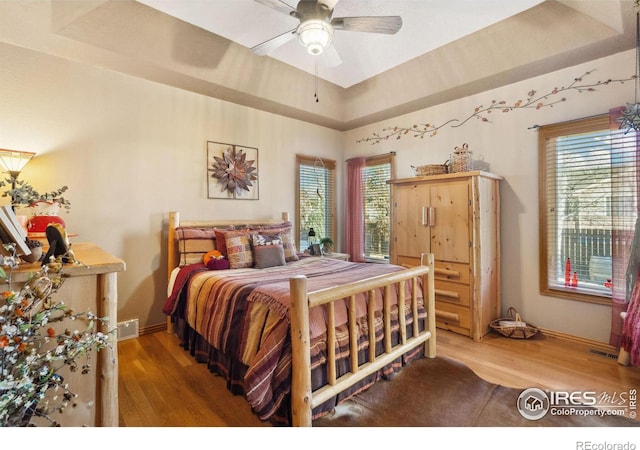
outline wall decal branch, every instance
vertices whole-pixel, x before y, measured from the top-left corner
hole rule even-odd
[[[465,119],[450,119],[440,124],[427,123],[421,124],[415,124],[409,127],[396,126],[383,128],[381,133],[374,133],[369,137],[359,139],[355,142],[367,142],[374,145],[392,138],[398,140],[405,136],[417,138],[433,137],[437,135],[439,130],[445,127],[457,128],[462,126],[473,119],[488,123],[492,123],[488,116],[495,111],[506,113],[516,110],[550,108],[557,104],[567,101],[566,97],[557,97],[563,93],[571,91],[580,93],[596,91],[598,87],[614,84],[621,84],[636,79],[635,75],[625,79],[609,79],[592,83],[587,83],[583,80],[594,72],[594,70],[585,73],[581,76],[576,78],[567,86],[555,87],[549,92],[539,95],[536,90],[532,90],[527,93],[526,99],[508,103],[503,100],[492,100],[489,105],[479,105]]]

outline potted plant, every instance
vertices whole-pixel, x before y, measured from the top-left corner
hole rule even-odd
[[[32,207],[39,202],[55,203],[61,208],[69,210],[71,202],[62,195],[69,189],[67,185],[52,191],[44,193],[40,193],[32,186],[27,182],[23,180],[17,180],[7,179],[4,181],[0,181],[0,187],[9,186],[11,187],[5,191],[2,196],[11,198],[11,204],[14,208],[23,206],[26,207]]]
[[[324,237],[320,239],[320,243],[323,247],[323,252],[326,253],[332,253],[333,241],[330,237]]]
[[[27,182],[23,180],[7,179],[4,181],[0,181],[0,188],[8,185],[11,187],[5,191],[2,196],[11,198],[11,206],[15,209],[18,207],[27,207],[32,208],[33,213],[27,225],[28,231],[35,233],[43,233],[49,223],[59,223],[65,227],[64,220],[57,215],[61,207],[69,211],[71,204],[69,200],[64,197],[64,193],[68,190],[68,186],[63,186],[55,190],[49,192],[41,193],[37,191]]]

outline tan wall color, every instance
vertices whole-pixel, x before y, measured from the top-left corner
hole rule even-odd
[[[341,160],[340,132],[103,69],[88,66],[0,43],[0,60],[4,61],[0,74],[0,122],[3,130],[0,136],[3,148],[38,152],[20,176],[41,190],[50,190],[66,184],[72,205],[70,213],[62,215],[70,232],[78,235],[71,242],[93,242],[126,262],[127,270],[119,275],[119,322],[139,317],[141,328],[164,322],[161,309],[166,297],[166,252],[163,225],[169,210],[179,210],[185,218],[278,218],[283,210],[294,216],[295,153],[302,152]],[[206,181],[206,140],[246,145],[259,148],[260,200],[207,200]]]

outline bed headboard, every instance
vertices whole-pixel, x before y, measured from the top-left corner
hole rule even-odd
[[[178,211],[170,211],[168,219],[168,278],[176,267],[201,261],[205,253],[216,248],[215,230],[223,230],[249,228],[281,224],[290,221],[288,212],[283,212],[280,219],[242,220],[217,220],[213,221],[199,220],[182,220]]]

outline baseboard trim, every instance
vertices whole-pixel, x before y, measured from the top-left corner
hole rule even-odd
[[[166,331],[167,327],[166,323],[160,323],[162,324],[158,324],[144,327],[139,329],[139,334],[142,335],[150,334],[162,331]]]
[[[558,338],[577,343],[601,350],[608,353],[617,353],[618,349],[613,346],[601,342],[588,339],[552,330],[548,329],[540,328],[541,333],[547,336]]]
[[[562,339],[594,348],[607,353],[617,353],[618,349],[611,345],[581,337],[568,334],[549,329],[539,328],[541,333],[546,336]],[[166,323],[162,323],[144,327],[139,329],[139,335],[153,334],[154,333],[163,331],[167,331],[167,324]]]

